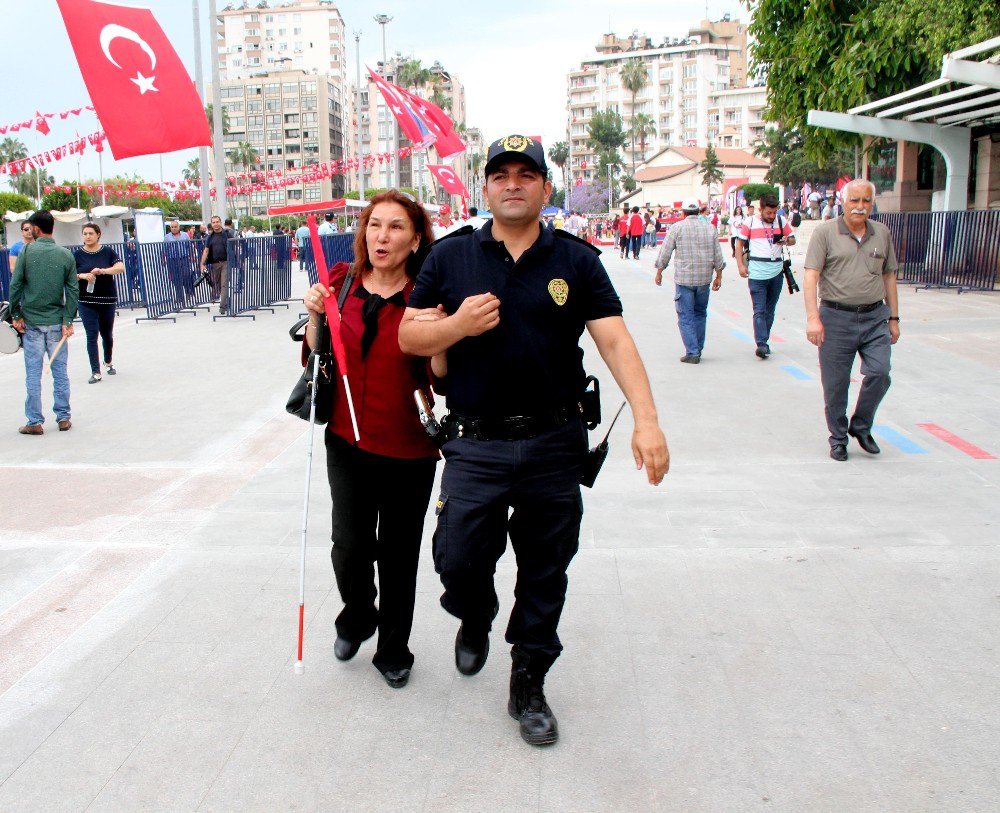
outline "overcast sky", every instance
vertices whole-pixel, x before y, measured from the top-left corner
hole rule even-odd
[[[374,66],[383,53],[380,29],[371,17],[377,12],[394,16],[387,30],[388,53],[400,52],[421,59],[426,66],[437,60],[466,85],[468,125],[480,127],[488,141],[510,133],[539,134],[547,145],[565,136],[566,72],[591,55],[600,36],[610,30],[622,37],[635,29],[658,42],[663,36],[681,37],[707,14],[717,20],[725,13],[746,19],[746,10],[735,0],[711,0],[707,3],[658,3],[653,0],[618,0],[599,2],[512,0],[502,3],[381,0],[345,0],[339,7],[348,31],[348,79],[354,79],[354,30],[361,31],[361,62]],[[4,80],[0,95],[0,126],[26,119],[36,111],[57,112],[87,104],[89,99],[73,55],[55,0],[2,1],[5,36],[0,58]],[[149,0],[127,4],[150,7],[193,76],[193,0]],[[51,119],[52,132],[45,137],[32,130],[18,134],[32,155],[101,128],[92,112],[65,120]],[[148,180],[160,179],[159,159],[155,156],[114,162],[105,151],[104,174],[138,173]],[[163,156],[164,179],[179,180],[182,167],[198,152],[191,149]],[[57,181],[76,179],[78,162],[73,158],[47,165]],[[97,157],[90,149],[81,162],[82,177],[98,177]],[[201,28],[206,35],[208,0],[199,0],[206,23]],[[206,44],[203,58],[207,76],[210,64]]]

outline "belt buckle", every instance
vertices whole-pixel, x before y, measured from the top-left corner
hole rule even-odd
[[[513,416],[506,419],[507,427],[510,433],[519,433],[529,428],[531,424],[531,419],[526,416]]]

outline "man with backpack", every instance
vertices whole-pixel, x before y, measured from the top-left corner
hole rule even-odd
[[[769,341],[777,304],[781,294],[783,282],[783,267],[782,246],[794,246],[795,238],[790,223],[776,214],[780,202],[774,194],[766,194],[760,198],[760,216],[750,215],[744,222],[737,237],[742,241],[736,252],[737,263],[741,277],[747,278],[753,306],[754,337],[756,345],[755,355],[762,360],[767,359],[771,352]]]

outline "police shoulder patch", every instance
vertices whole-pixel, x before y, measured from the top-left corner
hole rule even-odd
[[[561,229],[556,229],[553,234],[558,238],[572,241],[588,248],[598,255],[602,253],[601,249],[600,249],[583,239]]]

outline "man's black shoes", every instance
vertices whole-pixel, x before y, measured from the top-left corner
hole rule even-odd
[[[846,445],[842,444],[833,444],[830,449],[830,456],[833,460],[841,462],[848,460],[848,455]]]
[[[534,677],[526,669],[515,662],[511,675],[508,709],[510,716],[519,722],[522,739],[529,744],[538,746],[553,744],[558,740],[558,728],[557,721],[547,703],[543,691],[543,677]]]
[[[762,360],[764,360],[769,356],[771,352],[769,346],[765,344],[761,344],[763,345],[758,345],[755,352],[756,356]]]
[[[700,363],[701,358],[700,354],[686,354],[679,360],[683,363],[696,364]]]
[[[870,454],[875,455],[880,454],[880,449],[870,432],[864,433],[857,433],[849,428],[848,433],[855,438],[863,450]]]
[[[489,638],[488,631],[470,634],[466,633],[464,622],[459,628],[455,643],[455,659],[456,667],[461,674],[468,676],[476,675],[485,665],[489,651]]]
[[[409,679],[411,670],[408,668],[403,668],[399,669],[387,670],[381,673],[387,684],[392,688],[401,688],[405,687]]]
[[[345,638],[337,636],[334,646],[334,653],[336,658],[341,661],[349,661],[356,655],[360,648],[362,642],[353,642]]]

